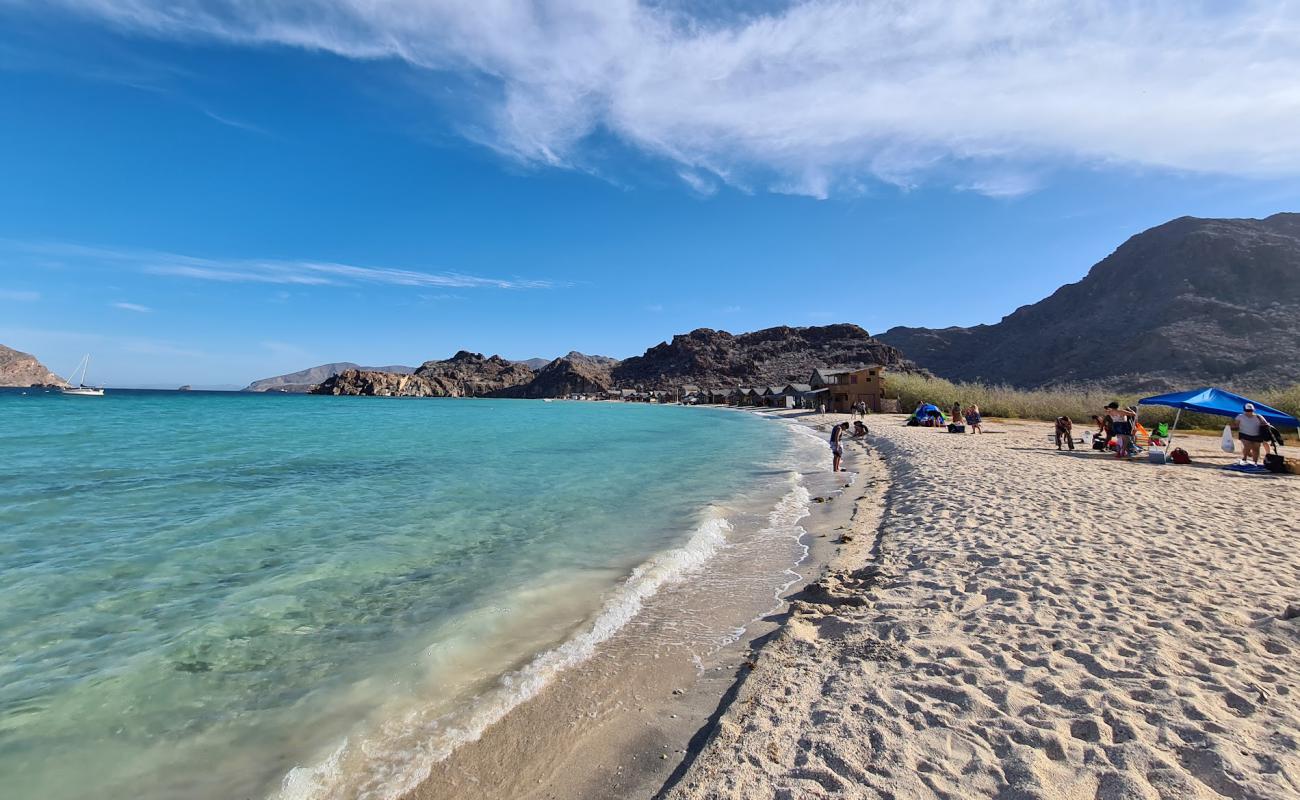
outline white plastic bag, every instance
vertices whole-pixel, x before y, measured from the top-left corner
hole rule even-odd
[[[1235,443],[1232,434],[1231,425],[1225,425],[1222,436],[1222,448],[1224,452],[1230,453],[1235,452]]]

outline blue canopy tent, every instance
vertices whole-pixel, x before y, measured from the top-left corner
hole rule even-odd
[[[937,417],[941,424],[946,422],[946,418],[938,407],[932,404],[921,404],[911,416],[919,422],[928,418]]]
[[[1300,429],[1300,419],[1244,397],[1218,388],[1207,387],[1202,389],[1154,396],[1139,400],[1139,405],[1158,405],[1176,408],[1177,412],[1171,434],[1165,448],[1168,453],[1173,431],[1177,426],[1182,410],[1228,417],[1235,417],[1243,412],[1246,403],[1253,403],[1256,413],[1274,427]]]

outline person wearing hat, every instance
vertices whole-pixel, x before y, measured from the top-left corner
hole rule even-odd
[[[1262,443],[1271,440],[1268,430],[1269,423],[1256,413],[1253,403],[1245,403],[1243,412],[1232,421],[1232,427],[1238,431],[1242,447],[1242,458],[1240,463],[1249,463],[1260,464],[1260,448]]]

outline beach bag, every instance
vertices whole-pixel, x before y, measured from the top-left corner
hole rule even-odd
[[[1107,441],[1104,436],[1095,436],[1092,441],[1092,450],[1105,451],[1107,448]]]
[[[949,424],[947,427],[949,433],[965,433],[965,426],[957,424]]]
[[[1182,448],[1175,448],[1170,454],[1169,460],[1173,463],[1183,465],[1190,464],[1191,460],[1186,450]]]
[[[1285,459],[1282,455],[1275,453],[1265,455],[1263,466],[1271,472],[1276,473],[1283,473],[1287,471]]]
[[[1229,453],[1235,452],[1235,443],[1232,434],[1231,425],[1225,425],[1222,435],[1222,451]]]

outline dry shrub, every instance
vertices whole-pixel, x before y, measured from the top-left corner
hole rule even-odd
[[[1049,421],[1061,415],[1069,416],[1076,424],[1089,421],[1093,415],[1100,414],[1107,403],[1117,401],[1123,406],[1135,405],[1140,398],[1151,394],[1115,394],[1100,386],[1083,386],[1036,389],[1018,389],[1006,386],[980,383],[956,383],[943,379],[903,373],[891,373],[886,376],[886,395],[898,398],[900,410],[908,412],[920,402],[934,403],[947,413],[955,401],[965,405],[976,403],[984,416]],[[1300,416],[1300,384],[1288,388],[1240,393],[1292,415]],[[1220,429],[1227,418],[1201,414],[1183,414],[1179,422],[1180,428]],[[1149,427],[1162,422],[1173,423],[1176,409],[1157,406],[1141,406],[1139,420]]]

